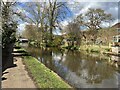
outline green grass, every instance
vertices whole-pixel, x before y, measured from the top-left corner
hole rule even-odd
[[[83,46],[80,46],[80,50],[87,51],[87,52],[91,52],[100,53],[108,52],[112,49],[108,46],[104,46],[92,45],[87,45],[89,46],[85,45],[81,45]]]
[[[73,88],[69,85],[64,81],[55,73],[49,69],[43,64],[33,57],[31,56],[24,56],[23,59],[24,59],[23,62],[25,65],[28,71],[37,85],[39,89],[40,88]]]

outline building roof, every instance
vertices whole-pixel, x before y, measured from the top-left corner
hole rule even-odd
[[[120,22],[118,23],[117,23],[111,27],[115,28],[120,28]]]

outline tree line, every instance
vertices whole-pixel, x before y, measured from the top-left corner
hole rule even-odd
[[[30,27],[33,25],[34,25],[33,28],[34,27],[37,29],[32,31],[35,31],[37,33],[36,36],[37,37],[39,37],[39,41],[37,38],[36,41],[37,39],[39,43],[42,43],[44,39],[46,43],[52,43],[53,39],[53,31],[57,29],[57,28],[61,29],[59,22],[60,23],[65,17],[66,19],[68,8],[66,5],[68,3],[64,2],[57,2],[57,0],[52,1],[50,0],[48,1],[50,2],[38,2],[40,3],[36,2],[31,2],[27,3],[29,2],[23,4],[22,9],[23,7],[24,12],[21,12],[18,14],[22,20],[26,22],[31,24],[31,26],[30,25],[25,27],[28,31],[28,27]],[[26,14],[27,12],[27,16]],[[27,33],[27,31],[25,32]]]
[[[89,8],[87,12],[85,14],[81,14],[76,17],[73,21],[69,22],[69,24],[65,27],[64,31],[67,35],[68,33],[69,38],[71,38],[72,44],[74,47],[74,41],[76,41],[78,46],[79,44],[80,46],[81,42],[92,41],[94,45],[96,42],[98,37],[102,37],[106,36],[102,33],[103,30],[102,29],[106,30],[108,32],[111,30],[108,31],[107,29],[103,29],[106,28],[101,25],[104,23],[111,23],[114,19],[111,14],[107,13],[103,10],[99,8],[95,9],[91,8]],[[82,32],[83,27],[87,30],[83,31]],[[106,27],[110,29],[109,26],[105,25],[108,26]],[[104,36],[101,36],[102,34]],[[101,35],[100,34],[101,32]],[[107,36],[107,33],[106,34]],[[89,36],[91,37],[88,37]]]
[[[107,13],[103,10],[99,8],[95,9],[89,8],[87,12],[85,14],[81,14],[76,17],[70,22],[69,23],[65,28],[62,28],[60,25],[61,20],[65,18],[68,9],[66,5],[66,3],[63,3],[55,4],[55,2],[51,4],[49,1],[50,6],[49,9],[48,10],[45,6],[42,10],[45,12],[41,12],[44,17],[45,18],[40,17],[42,18],[41,20],[37,19],[38,20],[40,25],[37,24],[36,26],[38,27],[38,33],[36,34],[36,38],[40,36],[41,36],[41,40],[38,42],[43,41],[45,41],[47,44],[48,42],[52,43],[54,35],[53,34],[53,30],[57,30],[55,29],[58,28],[64,33],[66,33],[66,37],[60,36],[64,38],[65,38],[72,43],[68,45],[74,46],[74,44],[78,45],[78,46],[80,45],[82,41],[81,38],[87,38],[87,35],[90,35],[92,38],[93,43],[95,43],[97,39],[99,31],[104,28],[102,25],[104,23],[110,23],[113,19],[112,15]],[[27,33],[29,38],[29,31],[31,34],[31,30],[27,28],[32,26],[28,25],[27,27],[26,25],[26,29],[23,33],[27,35]],[[82,27],[83,27],[87,28],[88,32],[86,33],[85,33],[81,31]],[[48,5],[48,3],[44,3],[44,5]],[[34,33],[33,35],[33,39],[35,37]],[[65,6],[66,10],[63,10],[64,8]],[[50,11],[53,12],[53,14],[51,13],[50,12]],[[63,5],[64,7],[60,7]],[[50,8],[51,6],[52,8],[51,10]],[[33,32],[35,31],[33,28]],[[51,18],[54,17],[55,19]],[[57,13],[54,13],[55,11]],[[63,41],[61,40],[60,40],[61,42]],[[34,21],[33,19],[32,21]],[[42,23],[41,21],[42,19]],[[37,38],[36,40],[38,40]],[[58,7],[59,5],[59,8]]]
[[[75,44],[79,46],[81,44],[83,36],[85,38],[87,38],[87,35],[90,35],[92,37],[92,41],[95,43],[98,36],[98,32],[103,28],[102,25],[102,23],[108,22],[108,23],[113,20],[113,19],[112,15],[107,13],[103,10],[99,8],[98,9],[94,9],[90,8],[88,10],[85,14],[80,14],[71,21],[65,28],[61,27],[61,21],[65,20],[65,19],[71,12],[69,8],[67,6],[67,2],[57,2],[57,0],[50,0],[47,2],[26,2],[22,3],[18,2],[5,2],[7,3],[2,2],[2,41],[3,47],[12,41],[15,42],[15,35],[18,24],[17,20],[19,19],[25,22],[29,23],[29,25],[26,25],[25,31],[23,33],[26,37],[34,41],[36,40],[39,44],[44,43],[51,45],[53,42],[62,43],[63,39],[67,39],[67,41],[71,42],[68,44],[74,46],[74,44]],[[61,30],[61,31],[66,33],[65,38],[64,35],[60,35],[60,39],[56,39],[57,41],[53,40],[57,37],[53,34],[53,31],[56,31],[57,29]],[[82,27],[86,27],[89,32],[85,33],[82,31]],[[15,14],[17,17],[14,21],[14,17]],[[19,8],[15,10],[15,6]]]

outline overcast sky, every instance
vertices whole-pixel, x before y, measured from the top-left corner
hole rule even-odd
[[[72,13],[70,17],[66,18],[65,20],[61,22],[63,26],[67,25],[69,21],[72,21],[73,19],[74,18],[78,15],[82,13],[83,14],[87,12],[88,8],[100,8],[104,10],[105,10],[106,13],[112,14],[112,15],[114,19],[114,21],[110,24],[113,25],[118,22],[118,13],[119,9],[118,11],[118,6],[120,3],[118,5],[118,1],[120,0],[110,0],[109,1],[112,1],[110,2],[105,2],[108,1],[108,0],[101,0],[98,1],[100,2],[96,2],[99,0],[83,0],[85,1],[83,3],[82,0],[69,0],[68,4],[68,8],[70,9]],[[25,25],[25,23],[21,23],[19,26],[19,29],[20,31],[24,29]],[[107,23],[103,23],[103,26],[107,26],[108,24]],[[91,2],[86,2],[89,1]],[[80,2],[77,2],[78,1]]]

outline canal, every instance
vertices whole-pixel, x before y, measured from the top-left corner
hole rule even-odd
[[[50,69],[54,71],[55,72],[67,82],[71,85],[76,88],[118,88],[118,86],[120,83],[119,81],[120,77],[120,69],[117,69],[109,64],[112,58],[109,56],[100,55],[96,54],[91,54],[75,51],[60,50],[55,48],[50,49],[50,48],[43,49],[39,48],[31,47],[25,47],[27,46],[23,47],[33,56],[35,57],[46,66]]]

